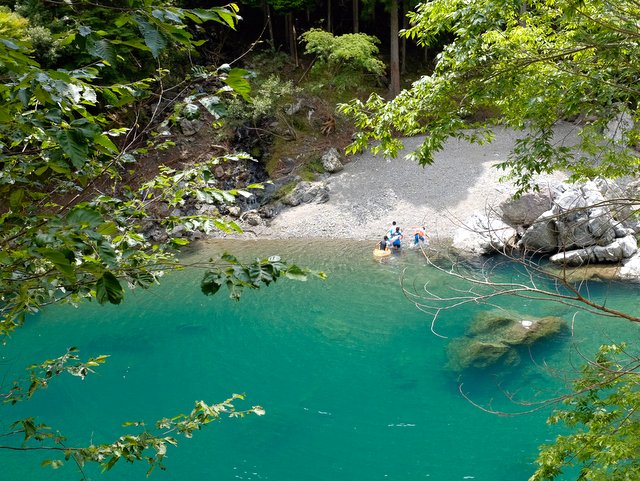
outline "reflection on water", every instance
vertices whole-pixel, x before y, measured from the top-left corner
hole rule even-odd
[[[111,354],[108,364],[82,382],[76,379],[59,379],[27,404],[4,408],[4,423],[39,411],[43,422],[65,431],[71,445],[111,441],[122,431],[121,422],[132,420],[151,421],[190,410],[193,400],[221,401],[234,392],[247,392],[248,405],[259,404],[266,408],[267,416],[225,421],[209,427],[169,453],[166,472],[153,473],[155,479],[178,480],[243,479],[298,480],[461,480],[510,481],[528,479],[538,445],[555,437],[545,424],[546,411],[527,416],[497,417],[477,409],[460,395],[460,388],[477,403],[512,412],[520,408],[504,396],[504,391],[517,392],[522,400],[553,395],[564,384],[541,367],[545,363],[559,373],[570,372],[580,359],[575,348],[591,353],[601,341],[637,338],[637,328],[623,321],[597,319],[562,305],[507,298],[494,301],[500,308],[544,316],[558,316],[574,328],[519,353],[519,363],[457,372],[446,369],[448,344],[463,336],[476,313],[497,308],[473,303],[439,314],[436,327],[441,338],[431,332],[431,317],[415,307],[427,288],[442,294],[464,288],[448,276],[429,267],[419,251],[405,251],[382,260],[374,260],[370,243],[335,241],[216,241],[195,247],[186,257],[193,262],[229,251],[244,259],[280,255],[288,261],[326,271],[330,279],[300,283],[282,280],[260,291],[246,292],[239,303],[228,300],[223,292],[209,299],[198,292],[201,273],[190,270],[168,274],[162,285],[147,291],[134,291],[121,306],[60,307],[47,310],[28,323],[3,349],[4,379],[11,379],[33,361],[59,355],[70,345],[78,346],[84,355]],[[0,451],[4,480],[55,480],[75,479],[76,473],[37,468],[39,456],[25,464],[24,456]],[[623,308],[638,310],[636,287],[593,284],[591,293]],[[147,467],[117,466],[104,479],[141,480]],[[495,266],[495,274],[501,279],[516,279],[524,274],[511,266]],[[401,284],[415,295],[403,296]]]

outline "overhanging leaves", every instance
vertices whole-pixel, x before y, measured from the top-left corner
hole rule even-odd
[[[96,298],[99,303],[103,304],[107,303],[118,304],[123,300],[124,295],[124,291],[118,279],[110,272],[106,270],[96,283]]]
[[[239,300],[244,289],[256,289],[262,286],[267,286],[283,277],[298,281],[305,281],[311,276],[321,279],[326,279],[325,273],[302,268],[296,265],[289,265],[278,256],[274,256],[264,259],[257,259],[250,263],[243,263],[234,256],[226,253],[221,256],[220,263],[216,263],[215,267],[206,272],[201,283],[201,290],[206,295],[215,295],[223,285],[229,289],[229,297],[234,300]]]

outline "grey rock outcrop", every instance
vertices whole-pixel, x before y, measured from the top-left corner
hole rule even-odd
[[[598,183],[592,181],[579,185],[566,186],[563,192],[554,198],[552,207],[541,215],[524,232],[518,244],[524,251],[544,253],[578,251],[569,258],[574,259],[590,259],[595,257],[610,258],[609,251],[618,249],[618,245],[610,246],[618,238],[623,238],[630,234],[630,230],[613,214],[617,213],[611,206],[610,200],[605,197]],[[604,249],[588,249],[588,253],[579,250],[596,246],[603,247],[612,246]],[[608,185],[606,191],[611,195],[615,190]],[[621,194],[616,192],[618,199]]]
[[[282,201],[285,205],[294,206],[300,205],[302,203],[326,203],[329,199],[329,189],[325,182],[300,182],[291,193],[284,197]]]
[[[186,118],[181,118],[179,121],[179,126],[181,131],[184,136],[191,136],[196,134],[203,126],[202,121],[196,119],[194,120],[190,120]]]
[[[516,247],[528,253],[554,254],[549,258],[553,263],[569,266],[582,266],[595,263],[624,264],[620,270],[620,278],[640,280],[640,261],[636,236],[640,231],[640,225],[635,214],[640,207],[640,181],[624,180],[619,182],[597,179],[580,184],[561,184],[551,187],[540,193],[525,194],[521,198],[504,202],[500,206],[502,225],[495,223],[494,215],[476,214],[454,236],[454,248],[477,255],[490,253],[508,246],[517,237]]]
[[[552,210],[556,216],[556,224],[558,232],[558,248],[566,250],[597,245],[602,246],[610,244],[615,238],[615,234],[613,218],[605,199],[594,182],[588,182],[580,186],[568,190],[555,199]]]
[[[508,224],[513,226],[516,225],[530,226],[544,213],[551,209],[553,204],[554,193],[547,189],[542,192],[525,193],[520,198],[504,202],[498,207],[502,213],[502,219]]]
[[[605,246],[591,246],[584,248],[566,251],[561,252],[550,257],[550,260],[554,263],[571,266],[579,266],[591,263],[606,262],[612,263],[621,261],[632,256],[637,251],[638,247],[637,242],[634,236],[630,235],[616,240]]]
[[[558,244],[558,230],[556,226],[554,210],[548,210],[538,217],[526,230],[518,243],[518,247],[526,251],[532,252],[543,253],[556,252]]]

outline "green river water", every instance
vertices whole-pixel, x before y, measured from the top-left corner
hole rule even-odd
[[[521,399],[534,400],[554,395],[563,384],[540,365],[544,363],[569,375],[579,362],[579,352],[592,352],[600,343],[623,340],[637,344],[638,328],[627,322],[578,314],[571,329],[523,353],[518,365],[457,373],[446,369],[448,342],[462,334],[472,316],[487,306],[467,305],[441,315],[435,327],[441,338],[431,332],[431,318],[401,294],[400,278],[418,287],[454,285],[453,280],[429,269],[418,251],[408,251],[379,263],[372,258],[370,242],[219,241],[200,246],[194,257],[230,250],[242,257],[280,254],[289,261],[328,272],[329,280],[283,281],[258,291],[246,292],[239,304],[226,298],[226,293],[208,298],[199,293],[200,272],[186,271],[168,274],[161,285],[148,290],[131,292],[121,306],[60,306],[43,311],[18,330],[2,349],[3,389],[32,362],[61,355],[70,345],[79,347],[83,358],[104,353],[111,356],[107,363],[83,381],[68,377],[58,379],[27,403],[2,407],[3,433],[11,421],[37,412],[46,424],[63,429],[70,446],[113,441],[126,421],[152,421],[190,410],[195,399],[218,403],[233,393],[246,393],[247,399],[237,407],[264,406],[266,416],[222,420],[169,450],[165,471],[155,471],[150,478],[161,481],[258,480],[287,481],[458,481],[525,481],[532,472],[537,446],[554,438],[558,431],[545,425],[548,410],[528,415],[501,417],[480,410],[459,394],[460,385],[474,402],[511,413],[523,409],[505,398],[504,391],[518,392]],[[79,480],[81,476],[70,462],[60,470],[39,467],[40,460],[53,457],[45,453],[17,453],[0,450],[1,481]],[[591,293],[627,310],[638,312],[638,287],[591,284]],[[571,324],[575,310],[553,304],[504,298],[499,305],[532,315],[559,315]],[[86,478],[125,481],[145,479],[146,466],[122,464],[101,476],[96,468],[86,468]],[[518,275],[514,268],[502,267],[498,274],[508,280]]]

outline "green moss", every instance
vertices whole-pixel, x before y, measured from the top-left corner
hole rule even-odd
[[[302,168],[299,173],[301,178],[306,181],[314,181],[317,175],[325,172],[321,159],[315,159],[306,163]]]
[[[275,192],[273,197],[275,201],[283,198],[289,194],[294,190],[297,185],[297,182],[293,181],[287,183],[282,186]]]

